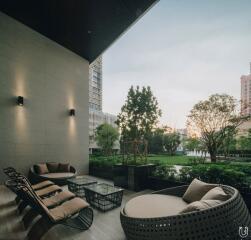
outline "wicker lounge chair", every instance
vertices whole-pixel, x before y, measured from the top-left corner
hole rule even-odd
[[[88,203],[82,199],[77,197],[72,198],[69,200],[64,202],[60,205],[58,205],[53,208],[49,209],[34,192],[28,187],[19,183],[14,183],[12,180],[12,187],[16,189],[20,197],[23,201],[27,202],[32,209],[32,213],[36,213],[35,216],[39,215],[40,217],[32,226],[29,231],[27,236],[27,240],[31,240],[35,239],[39,240],[51,227],[58,224],[62,224],[70,227],[75,228],[82,230],[87,230],[91,225],[93,221],[93,210],[90,208]]]
[[[29,182],[27,178],[23,175],[22,174],[17,172],[13,167],[10,167],[3,169],[3,171],[10,179],[23,178],[27,181]],[[47,180],[40,182],[36,184],[31,185],[31,187],[35,190],[40,190],[44,188],[48,187],[55,184],[51,181]]]
[[[4,172],[12,181],[21,183],[27,186],[33,190],[41,199],[46,198],[51,196],[62,191],[60,187],[49,181],[45,181],[34,185],[31,185],[31,184],[27,178],[23,175],[19,173],[13,168],[7,168],[9,169],[4,169]],[[19,214],[20,213],[22,213],[24,209],[28,206],[27,202],[23,201],[22,202],[18,193],[17,193],[15,188],[13,188],[13,183],[10,181],[6,181],[5,185],[17,195],[17,196],[15,200],[18,205]],[[63,193],[60,196],[65,198],[66,199],[69,194]]]
[[[173,215],[163,216],[163,210],[159,217],[138,217],[127,216],[125,209],[128,203],[125,206],[121,211],[120,217],[123,229],[128,240],[150,240],[154,239],[163,240],[185,240],[189,239],[198,240],[224,240],[231,239],[233,240],[240,239],[238,231],[240,226],[246,226],[251,228],[251,218],[247,208],[238,190],[232,187],[223,185],[222,188],[230,197],[229,199],[218,205],[204,210],[193,212]],[[187,189],[188,186],[181,186],[160,191],[153,193],[156,194],[170,196],[174,198],[177,197],[177,201],[181,198]],[[174,208],[175,201],[173,201],[174,205],[170,205],[169,208]],[[160,208],[155,202],[154,208]],[[168,200],[165,204],[168,205]],[[146,208],[145,211],[149,211]]]

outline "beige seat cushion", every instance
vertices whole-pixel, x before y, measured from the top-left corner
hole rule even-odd
[[[37,190],[51,185],[54,185],[54,183],[48,180],[41,182],[37,184],[32,185],[33,190]]]
[[[52,209],[49,210],[51,216],[54,221],[58,221],[66,218],[77,213],[81,210],[89,206],[89,205],[87,202],[80,198],[77,197],[75,198],[65,202],[61,205]]]
[[[182,211],[179,212],[182,213],[186,213],[195,211],[199,211],[211,208],[212,207],[216,206],[221,203],[223,202],[219,200],[202,200],[200,201],[196,201],[187,205]]]
[[[124,211],[127,216],[137,218],[149,218],[162,217],[174,215],[178,214],[179,212],[187,206],[187,204],[182,198],[174,196],[169,195],[153,194],[147,194],[145,195],[139,196],[134,198],[127,202],[124,208]]]
[[[192,202],[201,200],[201,199],[208,191],[217,186],[218,185],[213,184],[209,184],[201,181],[195,178],[191,183],[187,189],[183,196],[183,200],[189,203],[193,203]]]
[[[228,199],[229,197],[224,191],[221,187],[216,187],[210,190],[203,196],[201,200],[217,200],[224,201]]]
[[[51,173],[40,175],[44,177],[53,179],[53,178],[57,179],[64,178],[68,178],[73,176],[75,174],[71,172],[59,172],[61,173],[57,172],[59,173]]]
[[[76,197],[74,196],[76,195],[71,192],[66,190],[64,191],[63,191],[53,196],[42,200],[42,201],[46,207],[50,207],[58,205],[62,203],[67,200],[72,199],[70,198]]]
[[[59,186],[55,185],[51,185],[51,186],[35,191],[38,196],[41,197],[57,191],[62,191],[62,190]]]

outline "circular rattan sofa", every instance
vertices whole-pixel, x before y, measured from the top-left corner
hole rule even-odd
[[[239,227],[247,227],[251,230],[251,219],[250,214],[238,190],[232,187],[223,185],[222,187],[225,193],[227,193],[230,197],[229,199],[218,205],[204,210],[164,217],[142,218],[129,217],[125,212],[125,206],[121,211],[120,218],[123,229],[128,240],[227,240],[229,239],[234,240],[241,239],[239,235]],[[175,196],[181,198],[185,192],[188,186],[181,186],[179,187],[171,188],[152,193],[155,194],[161,194]]]
[[[42,181],[49,180],[53,182],[58,185],[66,185],[68,179],[73,178],[77,176],[77,172],[75,168],[73,166],[69,166],[69,172],[51,173],[43,174],[41,175],[35,172],[34,167],[35,166],[30,167],[28,178],[33,184],[38,183]]]

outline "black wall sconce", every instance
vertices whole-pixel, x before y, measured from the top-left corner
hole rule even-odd
[[[17,99],[17,103],[19,106],[23,106],[24,104],[24,98],[22,96],[18,96]]]
[[[70,113],[69,111],[70,116],[75,116],[75,109],[70,109]]]

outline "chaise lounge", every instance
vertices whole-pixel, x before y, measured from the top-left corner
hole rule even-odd
[[[35,239],[39,240],[50,228],[57,224],[62,224],[70,227],[75,228],[82,230],[86,230],[92,225],[93,219],[93,210],[90,208],[88,203],[82,199],[77,197],[72,193],[68,191],[63,191],[61,188],[61,191],[52,195],[47,195],[47,197],[41,198],[34,189],[27,179],[20,173],[16,172],[14,168],[4,169],[4,171],[10,179],[6,181],[5,185],[17,195],[19,199],[19,205],[30,206],[30,208],[23,217],[23,222],[26,229],[27,229],[34,219],[38,219],[30,228],[27,236],[27,240],[31,240]],[[51,186],[40,189],[43,190],[51,187]],[[42,181],[42,183],[38,185],[46,185]]]
[[[123,208],[120,215],[122,227],[128,240],[150,240],[154,239],[163,240],[214,240],[239,239],[239,227],[246,226],[251,228],[251,218],[248,210],[238,190],[232,187],[223,185],[221,188],[228,197],[226,201],[210,200],[195,201],[190,204],[184,200],[184,196],[189,194],[189,186],[182,186],[163,190],[131,199]],[[208,190],[200,194],[195,195],[197,199],[201,199],[201,197],[206,194]],[[217,185],[211,185],[212,189]]]

